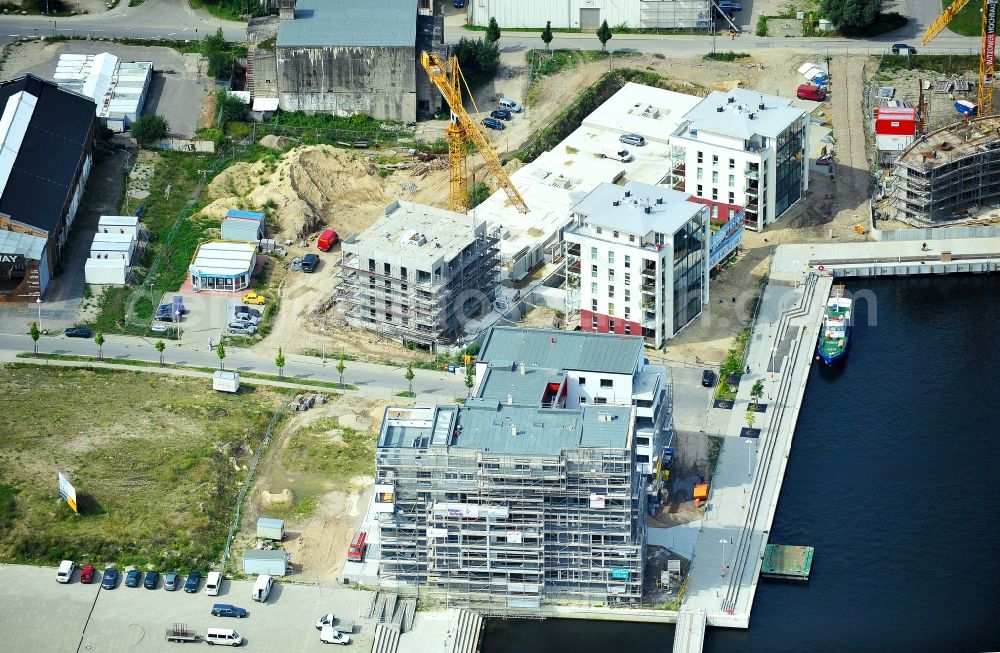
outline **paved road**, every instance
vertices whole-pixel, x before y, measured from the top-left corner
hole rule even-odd
[[[407,389],[403,368],[347,360],[343,382],[359,387],[358,393],[372,398],[391,399],[397,393]],[[418,401],[425,402],[433,401],[446,402],[467,394],[463,376],[415,368],[413,386]],[[286,355],[285,376],[290,379],[306,379],[338,382],[337,361],[329,358],[324,363],[316,357]],[[159,358],[152,341],[141,338],[108,334],[103,349],[105,357],[157,362]],[[226,348],[225,368],[275,375],[277,371],[272,357],[266,358],[248,349]],[[72,355],[95,356],[98,348],[92,340],[67,338],[60,336],[40,338],[39,352]],[[207,350],[207,346],[201,350],[181,349],[169,343],[164,356],[165,363],[214,368],[220,364],[215,353]],[[30,337],[22,335],[0,335],[0,349],[8,360],[13,353],[33,351]]]

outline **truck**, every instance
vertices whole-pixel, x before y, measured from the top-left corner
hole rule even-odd
[[[235,393],[239,391],[240,385],[240,376],[238,372],[225,370],[218,370],[213,373],[213,389],[218,391]]]
[[[196,642],[200,639],[198,635],[195,631],[188,629],[187,624],[175,623],[172,627],[167,628],[165,637],[168,642]]]
[[[349,547],[347,555],[347,560],[355,562],[363,562],[367,547],[366,541],[367,535],[366,531],[358,531],[355,535]]]
[[[338,242],[339,238],[337,232],[332,229],[325,229],[319,237],[317,241],[317,248],[323,251],[328,251]]]

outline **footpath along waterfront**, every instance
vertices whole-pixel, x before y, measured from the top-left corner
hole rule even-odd
[[[1000,280],[995,277],[956,276],[944,278],[874,279],[848,281],[848,291],[871,290],[877,299],[877,327],[867,327],[869,306],[859,301],[851,351],[842,372],[832,373],[813,365],[770,541],[816,546],[812,581],[805,586],[764,583],[758,588],[749,631],[708,629],[705,651],[901,650],[918,651],[1000,649],[1000,626],[990,615],[997,596],[995,582],[1000,566],[995,554],[1000,537],[1000,517],[993,508],[1000,479],[1000,442],[995,424],[1000,415],[994,389],[999,361]],[[668,650],[673,640],[673,626],[554,621],[489,623],[483,653],[557,650],[570,646],[575,652]]]

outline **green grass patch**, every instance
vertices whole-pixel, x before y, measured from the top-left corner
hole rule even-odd
[[[758,19],[755,32],[756,36],[763,37],[767,37],[767,16],[761,15]]]
[[[293,514],[297,517],[302,518],[308,518],[313,514],[318,506],[319,498],[316,494],[307,496],[297,503],[293,510]]]
[[[880,72],[888,73],[898,70],[922,70],[940,73],[944,75],[962,75],[971,71],[978,71],[979,65],[979,55],[922,55],[918,54],[910,56],[902,55],[888,55],[882,58]]]
[[[717,61],[730,62],[747,59],[750,59],[750,53],[729,51],[727,52],[713,52],[703,55],[702,60],[712,60]]]
[[[414,392],[410,391],[403,391],[395,393],[396,398],[397,397],[409,398],[413,398],[416,396]]]
[[[559,49],[548,51],[541,49],[534,49],[527,52],[525,56],[528,64],[536,66],[525,99],[526,103],[530,105],[537,100],[540,80],[544,77],[568,70],[589,62],[608,59],[609,53],[596,50],[581,50]],[[634,53],[626,51],[614,51],[610,53],[614,59],[632,57]]]
[[[958,34],[965,36],[974,36],[978,37],[982,35],[982,3],[976,2],[969,2],[966,6],[961,9],[948,25],[948,29]],[[954,0],[942,0],[941,5],[943,10],[950,7]]]
[[[167,569],[205,569],[219,558],[235,508],[236,492],[246,473],[233,466],[247,464],[260,443],[273,409],[284,400],[282,393],[264,389],[249,389],[237,396],[206,391],[205,380],[151,375],[130,371],[9,364],[0,375],[5,419],[17,429],[0,429],[0,477],[17,497],[11,527],[0,532],[0,559],[5,561],[54,563],[65,558],[98,564],[114,562]],[[63,471],[76,487],[81,514],[76,515],[59,499],[56,470]],[[46,419],[37,419],[43,405]],[[0,516],[4,499],[0,490]]]
[[[320,418],[300,427],[289,437],[288,442],[281,455],[281,464],[283,469],[324,475],[333,481],[346,482],[357,475],[374,473],[375,439],[374,434],[341,425],[337,418]]]
[[[709,478],[714,474],[714,470],[718,461],[724,441],[724,437],[715,435],[707,435],[709,440],[708,445],[708,462]]]

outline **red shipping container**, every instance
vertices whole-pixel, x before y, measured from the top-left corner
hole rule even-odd
[[[916,131],[916,108],[908,107],[877,107],[876,112],[874,132],[879,135],[894,135],[913,136]]]

